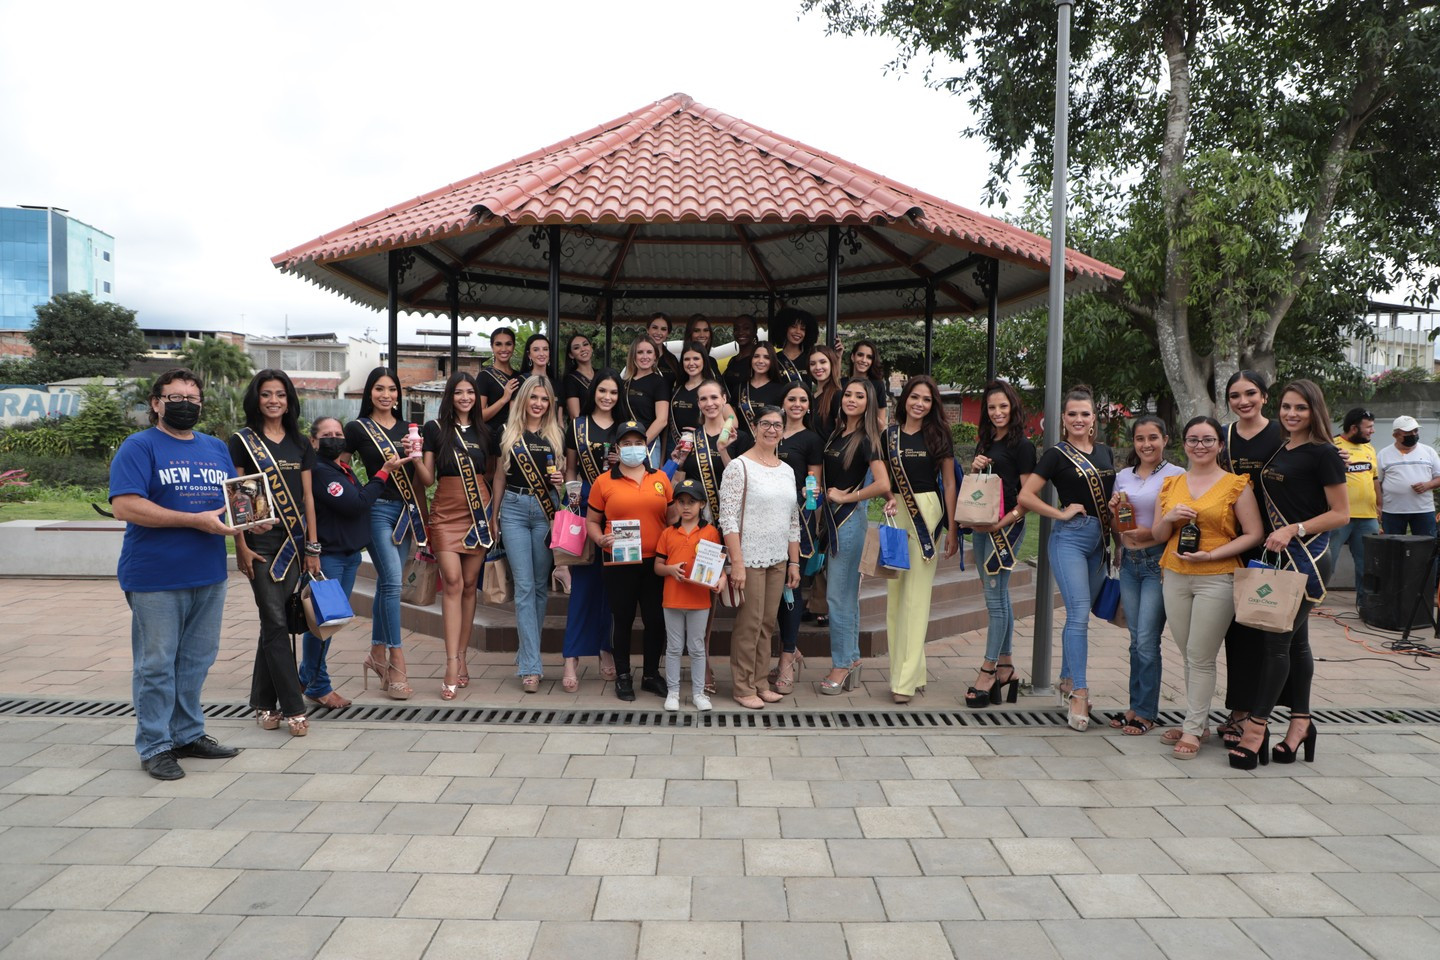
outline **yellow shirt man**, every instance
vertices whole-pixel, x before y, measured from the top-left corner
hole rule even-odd
[[[1369,441],[1354,442],[1341,435],[1334,438],[1336,446],[1350,455],[1346,467],[1347,492],[1350,506],[1351,519],[1378,519],[1377,492],[1379,488],[1376,450]]]

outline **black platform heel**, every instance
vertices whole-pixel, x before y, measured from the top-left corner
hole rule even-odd
[[[994,684],[990,689],[982,689],[972,686],[967,689],[964,699],[966,706],[973,709],[985,707],[993,703],[999,704],[996,688],[999,684]],[[998,669],[986,669],[982,667],[978,671],[983,674],[995,675]]]
[[[1299,745],[1304,747],[1304,761],[1309,763],[1313,762],[1318,734],[1315,720],[1308,714],[1292,714],[1292,719],[1298,719],[1302,718],[1308,720],[1308,728],[1305,736],[1294,751],[1283,740],[1272,749],[1272,758],[1276,764],[1290,764],[1295,762]]]
[[[1246,718],[1248,722],[1261,725],[1265,730],[1260,747],[1256,750],[1251,750],[1238,745],[1232,747],[1228,756],[1230,768],[1244,770],[1253,770],[1262,765],[1268,765],[1270,760],[1268,719],[1261,719],[1251,716]]]
[[[1014,705],[1017,701],[1020,683],[1012,664],[998,664],[996,670],[1009,669],[1009,679],[1005,681],[996,680],[990,690],[990,704],[995,705],[1001,704],[1003,694],[1003,701]]]

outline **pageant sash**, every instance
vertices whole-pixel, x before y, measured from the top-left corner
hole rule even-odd
[[[820,531],[818,525],[820,521],[820,509],[806,511],[802,501],[799,512],[800,516],[800,556],[807,560],[813,558],[821,548],[818,543]]]
[[[1293,537],[1283,552],[1293,570],[1307,576],[1306,599],[1319,603],[1326,598],[1326,588],[1318,569],[1318,558],[1323,556],[1328,546],[1329,531],[1310,535],[1306,538]],[[1274,531],[1291,524],[1273,502],[1264,485],[1263,474],[1261,480],[1266,510]]]
[[[826,497],[825,504],[822,509],[828,541],[826,545],[826,552],[833,557],[838,549],[840,528],[852,517],[855,512],[859,502],[853,502],[841,504],[835,504]],[[860,488],[856,487],[846,492],[854,492]]]
[[[515,461],[531,492],[540,503],[546,515],[547,522],[553,522],[557,507],[551,492],[553,488],[545,479],[545,474],[522,434],[518,442],[512,447],[511,458]]]
[[[401,469],[389,476],[402,496],[403,507],[392,534],[392,542],[399,546],[409,537],[413,537],[418,547],[428,547],[428,536],[425,528],[418,495],[407,471]],[[378,451],[383,462],[400,456],[389,436],[371,418],[360,418],[356,421],[361,425]]]
[[[776,349],[774,353],[779,374],[788,384],[805,383],[805,376],[794,361],[789,358],[782,349]]]
[[[885,443],[891,473],[902,501],[911,519],[925,562],[933,561],[935,554],[935,532],[928,529],[915,496],[913,488],[905,468],[901,440],[901,432],[898,424],[891,424],[886,428]]]
[[[472,518],[472,525],[462,543],[468,549],[490,549],[494,544],[487,517],[489,495],[481,479],[476,473],[461,430],[457,427],[455,432],[459,447],[452,448]]]
[[[983,567],[986,574],[994,576],[1003,571],[1011,571],[1015,564],[1015,558],[1013,542],[1005,528],[992,531],[985,535],[990,538],[991,546],[991,553],[987,556]]]
[[[572,421],[572,426],[578,463],[585,483],[593,485],[599,475],[607,469],[603,452],[603,445],[599,444],[592,445],[590,438],[592,422],[589,417],[583,416]]]
[[[1057,445],[1057,450],[1070,461],[1087,485],[1095,511],[1094,515],[1102,521],[1102,530],[1109,531],[1111,524],[1108,502],[1098,469],[1067,441],[1060,441]]]
[[[751,384],[747,381],[741,385],[738,400],[739,410],[747,427],[753,435],[755,431],[754,425],[759,413],[759,405],[754,402],[751,397]]]
[[[486,365],[482,367],[482,371],[488,374],[494,379],[497,384],[503,388],[513,378],[513,374],[499,371],[492,365]]]
[[[304,542],[305,524],[298,504],[292,494],[279,467],[262,437],[248,426],[237,431],[258,471],[267,477],[273,501],[279,515],[285,524],[288,535],[285,543],[277,553],[270,567],[271,580],[278,583],[284,579],[298,551],[298,545]]]
[[[711,512],[710,516],[718,521],[719,513],[719,480],[717,468],[718,450],[712,447],[710,439],[702,424],[698,430],[693,450],[691,455],[696,463],[700,482],[705,492],[708,506]]]

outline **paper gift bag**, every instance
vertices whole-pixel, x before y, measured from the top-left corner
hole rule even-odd
[[[999,476],[987,471],[965,475],[961,483],[956,508],[956,521],[961,528],[977,524],[984,525],[997,523],[1003,513],[1003,484]]]
[[[303,587],[301,593],[302,602],[309,630],[314,635],[323,639],[330,637],[353,618],[353,611],[339,581],[327,579],[322,576],[314,579]]]
[[[596,549],[594,544],[587,535],[584,540],[584,544],[578,555],[566,552],[558,549],[553,551],[554,563],[555,567],[564,567],[588,565],[594,562]]]
[[[1306,575],[1292,570],[1283,570],[1265,565],[1253,565],[1237,570],[1234,575],[1233,592],[1236,613],[1235,618],[1238,623],[1268,632],[1289,632],[1305,596],[1307,581]]]
[[[400,598],[402,602],[420,606],[428,606],[434,602],[437,591],[438,564],[434,556],[423,551],[417,552],[413,558],[407,563],[402,573],[402,585]]]
[[[887,518],[884,524],[878,528],[879,542],[879,563],[884,567],[894,570],[910,570],[909,541],[908,532],[895,526],[892,519]]]
[[[494,550],[486,559],[483,566],[480,601],[490,605],[500,605],[510,602],[513,595],[509,568],[503,550]]]
[[[569,510],[562,509],[556,512],[552,525],[550,542],[553,551],[557,553],[566,553],[578,557],[584,552],[586,544],[590,542],[586,534],[586,525],[584,519]]]
[[[884,579],[898,579],[898,571],[885,566],[880,563],[880,527],[870,526],[866,533],[859,566],[859,570],[862,575]]]

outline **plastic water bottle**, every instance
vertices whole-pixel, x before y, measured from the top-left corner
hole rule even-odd
[[[818,504],[817,498],[818,490],[818,484],[814,474],[807,474],[804,487],[805,489],[805,509],[813,511],[817,508]]]

